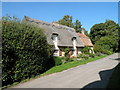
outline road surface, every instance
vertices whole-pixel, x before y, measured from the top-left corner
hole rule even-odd
[[[102,59],[100,59],[96,61],[91,62],[87,64],[81,65],[78,66],[67,70],[49,75],[39,78],[23,83],[16,85],[18,86],[11,87],[14,88],[105,88],[112,73],[114,69],[114,67],[118,64],[117,57],[118,59],[118,55],[116,52],[115,54],[108,56]]]

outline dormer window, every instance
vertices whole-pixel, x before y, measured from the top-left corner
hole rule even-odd
[[[76,40],[76,37],[74,37],[73,36],[72,41]]]
[[[57,33],[53,33],[51,38],[53,39],[51,40],[57,41],[58,34]]]

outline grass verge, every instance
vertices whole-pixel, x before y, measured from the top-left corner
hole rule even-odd
[[[60,72],[67,69],[78,66],[79,65],[85,64],[89,62],[90,62],[103,58],[107,56],[108,55],[103,55],[105,56],[97,56],[94,58],[90,58],[86,60],[75,61],[64,64],[57,66],[54,67],[42,74],[42,75],[46,75],[58,72]]]
[[[115,70],[114,70],[112,75],[109,81],[107,88],[120,88],[120,62],[115,68]]]
[[[50,69],[44,73],[33,78],[27,79],[24,80],[20,82],[16,82],[11,85],[5,86],[1,88],[5,89],[3,88],[14,87],[16,85],[26,82],[31,80],[45,76],[50,74],[60,72],[67,69],[78,66],[79,65],[86,64],[86,63],[94,61],[105,57],[109,55],[105,55],[103,56],[97,56],[93,58],[90,58],[86,60],[75,61],[66,63],[58,66],[56,66]]]

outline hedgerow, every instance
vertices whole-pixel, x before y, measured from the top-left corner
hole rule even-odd
[[[19,82],[22,80],[33,77],[42,73],[50,68],[51,62],[49,58],[50,52],[50,47],[47,42],[44,34],[40,28],[31,24],[27,23],[28,22],[23,22],[19,20],[14,17],[10,17],[6,16],[8,17],[3,17],[2,22],[2,72],[2,84],[3,86],[14,83],[15,82]]]

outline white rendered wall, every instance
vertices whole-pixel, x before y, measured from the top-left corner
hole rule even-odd
[[[55,40],[53,40],[54,46],[55,46],[55,50],[57,50],[58,50],[58,51],[55,52],[54,55],[55,56],[59,56],[59,53],[58,41],[57,37],[56,35]]]
[[[76,49],[77,51],[76,44],[76,40],[74,38],[73,43],[73,48],[74,50],[72,56],[77,56],[77,52]]]

